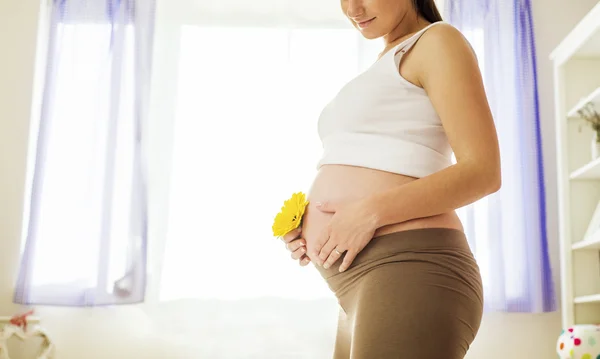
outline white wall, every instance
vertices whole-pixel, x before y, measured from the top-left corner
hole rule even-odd
[[[0,46],[3,50],[0,62],[0,262],[2,266],[0,270],[0,307],[3,311],[11,308],[11,293],[16,269],[14,256],[18,254],[21,225],[21,215],[23,204],[24,177],[26,164],[25,158],[29,123],[37,29],[37,8],[34,1],[0,1]]]
[[[0,315],[9,315],[19,308],[12,304],[12,290],[16,275],[20,242],[29,122],[31,114],[32,89],[39,5],[38,0],[0,0],[0,47],[4,50],[0,59]],[[43,308],[39,313],[59,345],[59,359],[130,358],[177,358],[174,344],[155,338],[152,326],[142,308],[129,308],[75,310],[71,309]],[[533,0],[535,28],[537,36],[540,94],[548,202],[548,224],[551,252],[555,275],[558,280],[558,253],[556,219],[556,196],[552,74],[548,54],[569,30],[598,0]],[[542,315],[514,314],[487,314],[480,333],[468,358],[502,359],[553,358],[555,341],[560,328],[560,316],[556,313]]]

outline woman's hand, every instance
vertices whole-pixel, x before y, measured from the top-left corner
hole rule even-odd
[[[306,241],[300,237],[301,231],[301,226],[282,237],[282,239],[286,244],[286,248],[291,252],[291,257],[295,260],[299,260],[300,266],[307,266],[310,262],[310,258],[306,254]]]
[[[334,213],[329,224],[323,232],[317,239],[314,251],[311,254],[311,258],[315,261],[317,265],[321,265],[326,269],[330,268],[345,253],[343,261],[338,270],[342,272],[348,269],[357,255],[370,242],[378,228],[376,214],[366,200],[362,200],[344,204],[322,203],[317,203],[317,208],[321,211],[327,213]]]

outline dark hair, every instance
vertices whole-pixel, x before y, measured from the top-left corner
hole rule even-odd
[[[435,0],[413,0],[414,5],[420,15],[424,17],[428,22],[432,23],[436,22],[443,21],[443,19],[435,3]]]

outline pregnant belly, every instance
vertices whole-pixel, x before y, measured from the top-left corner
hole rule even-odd
[[[315,207],[317,202],[343,202],[361,199],[374,193],[401,186],[415,180],[415,178],[359,167],[336,165],[328,165],[322,167],[315,178],[308,194],[309,203],[303,221],[302,236],[306,241],[309,254],[313,248],[318,235],[325,229],[332,215],[320,211]],[[454,211],[446,214],[416,219],[383,227],[376,231],[375,236],[406,230],[422,228],[452,228],[462,230],[462,224]]]

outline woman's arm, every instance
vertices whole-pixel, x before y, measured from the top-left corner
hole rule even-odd
[[[418,75],[420,84],[426,91],[441,120],[451,146],[456,157],[457,163],[439,172],[393,189],[375,194],[366,200],[373,212],[377,227],[403,222],[413,219],[427,217],[449,212],[474,202],[498,190],[501,185],[500,159],[498,141],[492,116],[484,90],[482,79],[475,55],[467,42],[459,31],[448,25],[441,25],[430,28],[423,36],[419,43],[420,47],[413,55],[413,64],[419,64]]]

